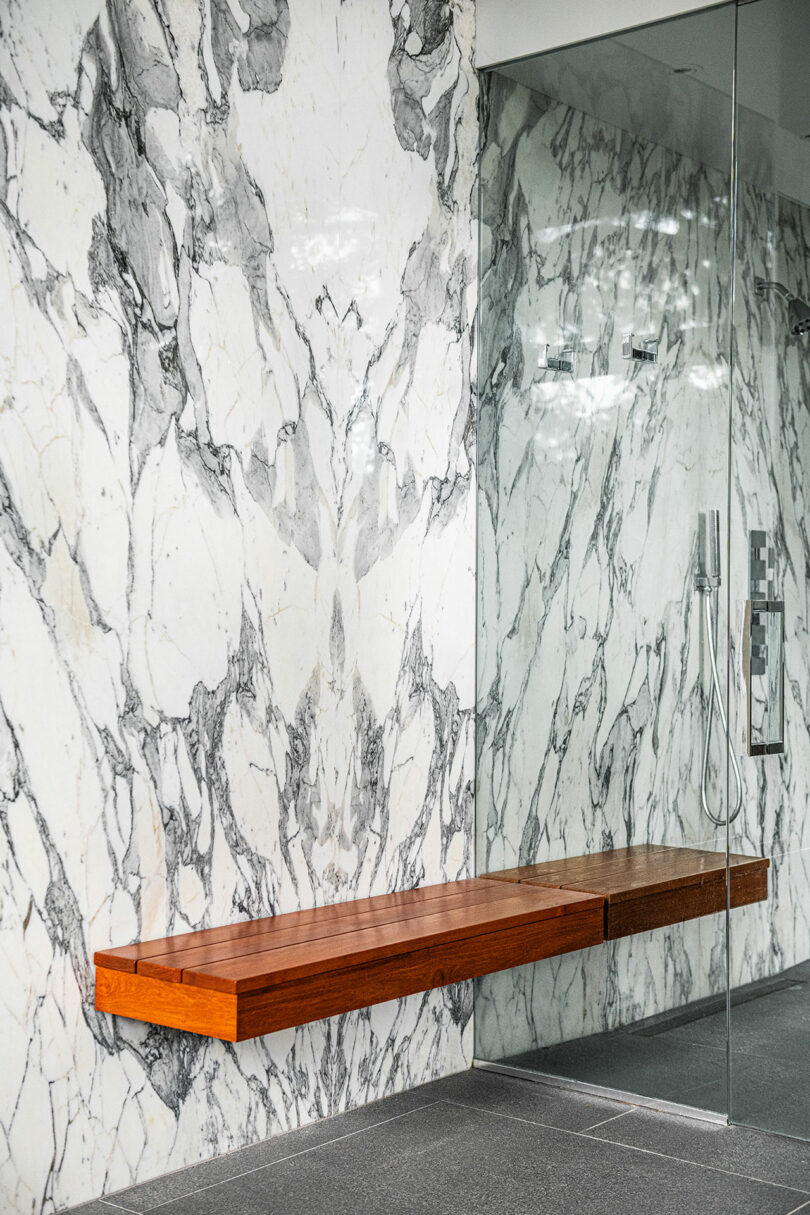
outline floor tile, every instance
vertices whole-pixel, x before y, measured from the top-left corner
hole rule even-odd
[[[167,1215],[380,1215],[426,1215],[449,1210],[456,1215],[573,1215],[586,1211],[591,1215],[713,1215],[787,1215],[805,1200],[806,1194],[629,1149],[604,1141],[441,1102],[358,1135],[178,1200],[161,1209]]]
[[[437,1099],[429,1094],[429,1086],[423,1086],[314,1123],[287,1133],[277,1135],[251,1146],[234,1151],[107,1196],[107,1201],[120,1204],[137,1213],[146,1213],[173,1199],[265,1166],[296,1152],[308,1151],[330,1140],[366,1129],[384,1118],[394,1118]]]
[[[721,1089],[725,1082],[726,1057],[723,1049],[669,1040],[668,1034],[650,1037],[624,1032],[596,1035],[515,1057],[507,1062],[531,1069],[639,1095],[677,1102],[687,1090],[713,1082]]]
[[[597,1137],[768,1181],[775,1182],[810,1192],[810,1143],[740,1127],[703,1123],[682,1117],[675,1117],[650,1110],[634,1109],[622,1118],[611,1121],[591,1132]]]
[[[480,1069],[472,1069],[433,1083],[428,1087],[432,1095],[487,1111],[506,1114],[542,1124],[572,1130],[582,1130],[626,1112],[633,1107],[623,1103],[596,1097],[528,1080],[506,1076]]]
[[[96,1200],[71,1209],[66,1215],[121,1215],[122,1208],[112,1205],[110,1200],[106,1201]]]
[[[810,960],[798,964],[782,973],[787,977],[798,982],[803,982],[810,983]]]
[[[780,1134],[806,1138],[810,1135],[810,1070],[807,1057],[795,1059],[739,1055],[735,1053],[732,1058],[732,1101],[731,1118],[733,1122]],[[686,1103],[709,1109],[725,1110],[725,1087],[715,1081],[686,1091],[681,1099]]]
[[[805,982],[745,1002],[732,1008],[732,1041],[735,1054],[757,1054],[769,1057],[788,1057],[799,1063],[807,1059],[806,1074],[810,1079],[810,992]],[[706,1046],[724,1047],[726,1031],[726,1018],[725,1012],[701,1018],[665,1033],[670,1042],[694,1043]]]
[[[728,1112],[725,1061],[726,1016],[723,1002],[713,998],[648,1019],[630,1027],[565,1043],[508,1060],[534,1070],[665,1101],[671,1101],[724,1114]],[[787,1135],[810,1138],[810,962],[803,962],[777,975],[736,989],[732,1012],[733,1091],[731,1121]]]

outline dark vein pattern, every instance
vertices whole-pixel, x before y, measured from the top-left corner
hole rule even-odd
[[[476,264],[472,198],[477,144],[471,3],[259,0],[78,0],[36,7],[9,0],[0,19],[0,209],[3,249],[0,427],[0,947],[4,975],[0,1179],[4,1212],[48,1212],[436,1076],[470,1058],[471,988],[448,989],[234,1047],[94,1014],[91,953],[100,946],[466,875],[471,870],[473,765],[474,516],[471,362]]]
[[[497,76],[483,105],[479,587],[477,846],[482,870],[643,842],[725,847],[700,810],[700,765],[708,670],[693,580],[698,510],[725,509],[727,484],[730,245],[727,182],[720,173]],[[810,922],[803,910],[810,872],[806,816],[809,765],[806,569],[810,568],[803,473],[809,445],[808,349],[789,338],[783,317],[754,297],[754,275],[784,279],[800,294],[808,292],[808,212],[796,204],[776,203],[744,182],[741,191],[739,358],[734,379],[731,580],[733,609],[746,595],[746,529],[761,525],[776,535],[788,607],[789,747],[783,761],[744,760],[745,812],[732,848],[775,856],[771,901],[735,915],[734,980],[744,982],[781,969],[810,954]],[[483,980],[476,1008],[477,1054],[491,1058],[613,1027],[724,988],[722,918],[712,917]],[[632,365],[621,358],[622,334],[659,338],[659,363]],[[542,347],[578,346],[574,375],[544,371],[537,363]],[[716,800],[726,772],[716,740],[709,779]]]

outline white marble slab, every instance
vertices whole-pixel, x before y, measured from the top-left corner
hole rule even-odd
[[[472,0],[445,8],[368,0],[235,3],[11,0],[3,16],[1,352],[0,356],[0,921],[3,1098],[0,1185],[8,1212],[50,1212],[463,1066],[471,1058],[471,989],[465,985],[233,1047],[94,1014],[91,953],[110,944],[462,876],[471,871],[473,773],[474,507],[471,369],[476,256],[473,204],[477,139]]]
[[[774,857],[769,904],[733,914],[732,981],[748,982],[807,958],[809,928],[804,867],[781,858],[808,846],[805,808],[810,784],[808,722],[806,462],[809,356],[806,342],[789,337],[781,303],[756,299],[753,276],[784,279],[800,295],[808,296],[808,211],[741,186],[736,326],[738,351],[733,380],[731,563],[726,562],[731,265],[728,183],[720,173],[493,75],[483,146],[480,454],[477,857],[480,872],[643,842],[723,848],[726,837],[708,822],[700,805],[700,764],[709,670],[694,579],[698,512],[718,508],[722,515],[721,664],[726,664],[726,587],[730,586],[733,630],[747,589],[747,528],[764,527],[776,538],[778,575],[787,607],[788,746],[784,758],[743,759],[744,809],[731,837],[733,850]],[[477,1054],[492,1058],[608,1029],[725,989],[724,919],[718,915],[482,980],[476,1007]],[[656,365],[623,361],[622,336],[629,331],[660,341]],[[546,345],[576,347],[574,374],[544,371],[538,363]],[[715,810],[724,808],[725,760],[716,730],[708,784]],[[735,636],[731,716],[736,728],[740,709]]]

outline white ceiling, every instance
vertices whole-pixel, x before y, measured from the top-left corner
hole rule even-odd
[[[787,131],[803,136],[810,132],[810,0],[759,0],[739,7],[739,104],[776,122]],[[698,66],[698,78],[711,87],[730,94],[732,50],[728,40],[733,33],[730,10],[722,7],[681,19],[619,35],[620,42],[673,68],[693,64]]]
[[[475,63],[478,68],[494,67],[509,61],[624,30],[712,6],[717,0],[475,0],[476,16]]]
[[[499,68],[506,75],[604,121],[727,172],[730,164],[731,103],[734,60],[734,6],[725,5],[645,28],[555,51]],[[738,8],[738,162],[742,177],[810,205],[810,125],[810,0],[755,0]]]

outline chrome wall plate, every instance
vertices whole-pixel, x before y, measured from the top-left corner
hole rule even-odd
[[[558,372],[573,373],[574,369],[575,350],[573,346],[568,345],[558,349],[553,349],[546,343],[541,349],[538,360],[538,364],[541,369]]]
[[[631,332],[624,334],[622,344],[622,358],[627,360],[658,363],[658,356],[659,338],[637,338],[635,334]]]

